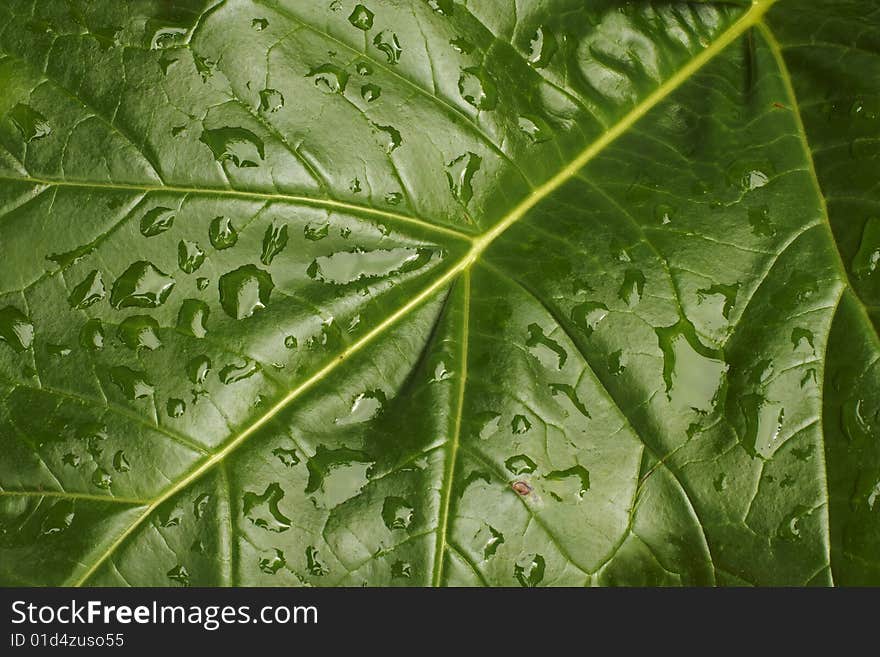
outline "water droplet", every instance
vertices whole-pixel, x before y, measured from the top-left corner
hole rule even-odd
[[[859,249],[851,262],[851,270],[857,278],[863,279],[875,273],[880,265],[880,217],[870,217],[864,227]]]
[[[402,142],[402,137],[400,132],[392,126],[388,125],[380,125],[373,123],[373,127],[384,134],[386,138],[383,145],[385,149],[386,153],[390,154],[400,146]]]
[[[322,91],[326,93],[344,93],[349,78],[349,74],[341,68],[335,65],[327,63],[314,68],[308,72],[307,77],[313,78],[314,84]]]
[[[52,129],[43,115],[26,104],[18,103],[12,109],[9,114],[10,118],[26,142],[28,142],[46,137],[52,133]]]
[[[151,40],[151,49],[156,50],[165,49],[185,45],[188,30],[184,27],[170,26],[162,26],[153,33]]]
[[[308,546],[306,550],[307,570],[310,575],[315,576],[324,576],[329,572],[328,568],[319,560],[317,549],[313,546]]]
[[[489,111],[494,110],[498,102],[498,94],[496,84],[486,71],[478,67],[469,67],[462,71],[458,84],[459,91],[463,99],[477,109]]]
[[[62,461],[65,465],[69,465],[73,467],[79,467],[81,460],[79,456],[71,452],[63,454]]]
[[[296,450],[292,448],[277,447],[272,450],[272,454],[278,458],[286,467],[292,467],[299,464],[300,460],[296,453]]]
[[[69,302],[72,308],[77,309],[84,309],[102,300],[106,294],[105,288],[101,272],[97,270],[93,270],[74,288],[69,297]]]
[[[125,366],[115,366],[110,369],[110,379],[114,384],[118,386],[125,396],[130,400],[134,400],[147,397],[153,394],[154,390],[153,386],[149,383],[146,373],[142,371],[137,371]]]
[[[473,196],[473,190],[472,185],[473,177],[480,168],[482,163],[482,158],[472,152],[468,152],[449,162],[446,166],[446,174],[449,187],[456,199],[465,204],[469,203]]]
[[[183,302],[179,311],[177,321],[177,329],[183,333],[198,338],[204,338],[207,334],[207,323],[210,311],[209,306],[203,301],[195,299],[186,299]]]
[[[666,204],[658,204],[654,209],[654,218],[662,225],[666,225],[670,224],[675,213],[675,209],[673,206]]]
[[[224,127],[215,129],[204,129],[199,140],[210,148],[216,160],[221,163],[231,161],[237,168],[248,168],[258,166],[258,160],[265,160],[264,142],[255,134],[249,130],[239,127]]]
[[[87,321],[81,329],[79,335],[79,344],[86,349],[93,351],[97,351],[102,349],[104,345],[104,339],[105,335],[101,321],[97,319],[92,319]]]
[[[864,417],[863,408],[864,400],[857,398],[848,399],[842,406],[841,411],[841,420],[843,431],[850,441],[857,444],[861,444],[871,439],[872,429],[868,422]]]
[[[155,207],[144,214],[139,223],[139,228],[142,235],[149,238],[163,233],[172,227],[176,215],[173,209],[165,207]]]
[[[577,465],[564,470],[557,470],[549,472],[544,478],[551,481],[563,481],[573,477],[578,483],[578,487],[576,493],[578,499],[582,499],[583,497],[590,488],[590,478],[589,471],[581,465]]]
[[[166,574],[168,578],[185,586],[189,586],[190,582],[190,576],[186,568],[182,565],[177,565],[169,570]]]
[[[35,331],[34,325],[27,316],[14,306],[6,306],[0,312],[0,341],[5,342],[14,350],[18,352],[24,351],[30,348],[33,343]]]
[[[174,418],[179,418],[186,412],[186,403],[182,400],[178,398],[168,398],[166,405],[166,411],[169,417]]]
[[[141,349],[154,350],[163,345],[158,335],[159,325],[154,318],[144,315],[135,315],[126,318],[120,324],[117,330],[117,337],[129,348],[135,350]]]
[[[240,320],[250,317],[255,313],[266,308],[270,298],[271,292],[274,288],[274,283],[269,273],[252,265],[245,265],[220,277],[219,285],[221,307],[230,317]]]
[[[727,488],[726,476],[724,473],[720,473],[713,481],[713,486],[717,492],[722,492]]]
[[[385,56],[388,64],[394,65],[398,63],[402,52],[402,48],[396,34],[393,31],[385,29],[374,37],[373,42],[377,49],[381,51]]]
[[[113,458],[113,466],[116,471],[124,473],[130,471],[131,467],[126,455],[123,450],[118,450],[115,454]]]
[[[769,216],[769,207],[765,205],[763,206],[749,208],[748,213],[748,220],[754,234],[758,236],[767,237],[772,237],[776,235],[776,230]]]
[[[187,363],[185,367],[188,378],[194,385],[200,385],[204,383],[212,367],[212,362],[206,355],[201,355],[193,358]]]
[[[316,258],[308,268],[307,273],[310,277],[323,282],[344,285],[365,279],[398,275],[419,270],[431,261],[438,252],[427,248],[394,248],[396,249],[366,251],[359,249],[344,251]]]
[[[541,26],[535,32],[530,41],[529,48],[528,61],[534,68],[544,68],[548,65],[558,49],[558,43],[554,34],[545,26]]]
[[[545,560],[540,554],[529,554],[516,561],[514,568],[514,576],[522,587],[535,587],[543,580],[545,572]]]
[[[675,325],[655,329],[664,359],[663,377],[668,399],[683,407],[687,407],[706,412],[712,408],[716,395],[722,391],[727,365],[722,351],[706,347],[699,339],[693,325],[686,318],[681,318]]]
[[[262,246],[261,262],[266,265],[270,265],[274,258],[284,250],[288,242],[288,228],[287,224],[280,224],[273,222],[266,230],[264,236]]]
[[[609,311],[606,305],[598,302],[587,301],[574,306],[571,312],[571,318],[573,323],[585,333],[588,338],[591,335],[602,320],[608,315]]]
[[[427,3],[431,9],[440,14],[445,16],[449,16],[453,14],[454,6],[454,0],[427,0]]]
[[[262,31],[266,29],[269,25],[269,21],[265,18],[254,18],[251,22],[251,27],[257,31]]]
[[[405,498],[394,496],[390,496],[385,498],[382,509],[381,515],[386,526],[391,530],[401,529],[405,530],[409,528],[413,522],[414,512],[414,508]]]
[[[273,113],[277,112],[284,107],[285,101],[283,94],[279,91],[271,88],[265,88],[259,92],[260,102],[258,111],[265,113]]]
[[[403,195],[399,192],[390,192],[385,195],[385,202],[391,205],[399,205],[403,199]]]
[[[730,312],[736,303],[737,296],[740,288],[740,283],[731,285],[723,284],[714,284],[707,288],[696,290],[701,303],[707,296],[721,295],[725,301],[722,308],[722,314],[725,319],[729,319]]]
[[[107,471],[98,466],[91,476],[91,483],[98,488],[103,489],[109,489],[112,483],[112,477]]]
[[[466,39],[462,37],[456,37],[449,42],[457,52],[464,54],[468,54],[472,52],[474,48],[474,46],[471,42]]]
[[[511,429],[514,434],[523,434],[529,431],[532,425],[530,421],[523,415],[518,414],[514,416],[511,422]]]
[[[372,83],[368,83],[361,86],[361,95],[364,100],[368,102],[372,102],[378,99],[381,95],[381,87]]]
[[[608,355],[607,360],[608,371],[611,375],[618,376],[622,374],[626,369],[626,365],[622,350],[616,350]]]
[[[242,498],[243,510],[244,515],[256,526],[271,532],[281,533],[290,529],[291,520],[282,513],[278,506],[285,494],[279,483],[273,482],[267,486],[263,493],[245,492]]]
[[[397,560],[392,564],[391,573],[392,578],[403,578],[407,579],[412,577],[412,565],[406,561]]]
[[[435,367],[433,375],[429,382],[432,383],[439,383],[451,379],[455,373],[448,371],[445,361],[439,361]]]
[[[238,234],[230,219],[222,216],[218,216],[213,219],[209,227],[209,238],[212,245],[215,249],[220,250],[226,249],[234,246],[237,242],[238,238]]]
[[[41,534],[47,536],[58,534],[67,530],[73,522],[75,515],[75,508],[72,500],[61,499],[56,502],[45,515],[41,524]]]
[[[540,143],[548,141],[552,138],[552,130],[547,122],[542,118],[532,114],[525,114],[518,117],[518,128],[534,143]]]
[[[792,331],[791,337],[790,339],[794,349],[797,350],[801,342],[805,340],[811,349],[815,350],[814,339],[814,335],[812,331],[808,329],[800,327],[795,327]]]
[[[229,364],[223,367],[219,372],[219,377],[222,383],[227,385],[249,378],[259,371],[259,364],[250,360],[245,360],[243,364]]]
[[[364,422],[372,419],[378,415],[386,401],[386,397],[383,391],[376,389],[372,389],[364,392],[356,396],[352,403],[349,415],[343,419],[338,418],[333,421],[338,425],[349,425]]]
[[[374,13],[362,4],[357,4],[348,18],[349,23],[358,29],[366,32],[372,28],[374,20]]]
[[[198,243],[184,240],[181,240],[178,245],[178,264],[180,269],[187,274],[192,274],[201,267],[205,260],[206,255]]]
[[[181,521],[181,517],[178,509],[173,506],[165,506],[158,511],[156,520],[159,526],[163,528],[169,528],[179,526]]]
[[[779,526],[777,532],[777,536],[781,539],[789,541],[794,541],[801,538],[801,531],[800,522],[812,513],[812,510],[802,505],[796,505],[794,509],[784,517]]]
[[[618,292],[618,297],[630,307],[634,306],[639,303],[643,294],[646,281],[644,274],[639,269],[626,269],[623,282]]]
[[[174,279],[155,267],[152,263],[144,261],[137,261],[131,265],[116,281],[113,286],[110,299],[111,304],[117,309],[129,307],[156,308],[166,301],[175,284]]]
[[[508,458],[505,462],[505,466],[509,471],[515,475],[530,474],[534,472],[537,468],[537,464],[530,458],[526,455],[520,454]]]
[[[295,349],[298,345],[298,341],[296,337],[292,335],[289,335],[284,338],[284,346],[288,349]]]
[[[193,503],[193,511],[196,521],[204,517],[207,507],[211,497],[209,493],[202,493],[196,497]]]
[[[260,558],[259,563],[259,567],[261,571],[267,574],[273,575],[286,565],[286,560],[282,550],[275,548],[268,556]]]
[[[65,345],[61,344],[47,344],[46,349],[47,352],[50,356],[63,358],[69,355],[73,352],[70,348]]]
[[[526,346],[533,348],[540,345],[552,351],[557,357],[557,369],[562,369],[567,359],[567,353],[563,347],[557,342],[551,338],[545,335],[543,330],[538,324],[532,323],[527,328],[529,334],[526,341]]]
[[[310,241],[320,241],[328,236],[330,224],[326,223],[318,225],[313,225],[310,223],[305,226],[303,230],[305,238]]]
[[[497,550],[505,541],[503,534],[490,525],[487,525],[488,530],[490,535],[484,546],[483,553],[484,560],[487,560],[496,554]]]
[[[575,408],[579,412],[585,417],[589,419],[592,417],[584,405],[580,400],[575,390],[571,385],[559,383],[550,383],[549,387],[552,395],[555,396],[561,393],[568,398],[571,403]]]

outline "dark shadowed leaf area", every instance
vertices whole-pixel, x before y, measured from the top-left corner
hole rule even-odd
[[[530,0],[444,0],[1,0],[0,30],[0,583],[5,585],[280,586],[846,585],[880,583],[880,8],[873,0],[694,1]]]

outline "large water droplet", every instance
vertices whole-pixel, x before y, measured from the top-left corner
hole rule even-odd
[[[204,383],[211,369],[212,365],[211,361],[206,355],[201,355],[193,358],[187,363],[185,367],[188,378],[194,385],[200,385]]]
[[[364,422],[372,419],[377,416],[382,409],[386,401],[386,397],[384,392],[377,389],[368,390],[356,396],[351,405],[350,413],[347,417],[334,419],[334,423],[338,425],[349,425]]]
[[[90,319],[82,327],[79,334],[79,344],[86,349],[93,351],[98,351],[102,349],[104,345],[104,330],[100,319]]]
[[[230,219],[222,216],[218,216],[213,219],[209,227],[209,238],[212,245],[215,249],[220,250],[226,249],[236,245],[238,238],[238,234]]]
[[[449,162],[446,166],[446,173],[449,186],[455,198],[465,205],[470,202],[473,196],[473,189],[472,185],[473,177],[480,168],[482,163],[482,158],[472,152],[468,152]]]
[[[163,233],[171,228],[175,219],[175,210],[165,207],[155,207],[144,214],[139,223],[140,233],[146,237],[152,237]]]
[[[252,265],[245,265],[220,277],[219,285],[220,301],[223,309],[231,317],[238,320],[250,317],[257,312],[263,310],[267,307],[274,284],[271,274]]]
[[[414,515],[414,508],[405,498],[394,496],[390,496],[385,498],[382,509],[381,515],[386,526],[391,530],[401,529],[404,530],[408,529],[412,524]]]
[[[781,432],[784,420],[784,409],[777,403],[771,402],[755,392],[739,396],[737,402],[745,421],[745,429],[740,441],[743,447],[750,456],[770,455]]]
[[[130,400],[134,400],[147,397],[152,395],[154,391],[153,386],[149,383],[146,373],[142,371],[137,371],[125,366],[115,366],[110,369],[110,380],[117,385],[126,397]]]
[[[542,346],[556,354],[557,360],[556,368],[561,370],[566,362],[568,355],[565,349],[557,342],[551,338],[545,335],[543,330],[537,323],[532,323],[527,328],[529,334],[526,341],[526,346],[533,348]]]
[[[574,479],[577,483],[576,495],[580,500],[590,488],[590,475],[588,470],[581,465],[577,465],[564,470],[555,470],[548,473],[544,478],[551,481],[563,481],[569,479]]]
[[[691,408],[704,412],[711,411],[717,394],[722,391],[727,367],[722,351],[706,347],[699,339],[693,325],[686,318],[681,318],[675,325],[655,329],[664,359],[663,377],[668,398],[678,406],[684,408]]]
[[[13,348],[13,350],[20,352],[29,349],[33,343],[35,331],[33,324],[27,316],[14,306],[6,306],[0,312],[0,341],[5,342]]]
[[[154,308],[159,306],[166,301],[175,284],[174,279],[155,267],[152,263],[145,261],[139,261],[132,264],[114,283],[110,299],[111,304],[116,308],[133,307]]]
[[[737,283],[732,285],[724,284],[714,284],[707,288],[697,290],[697,294],[701,301],[708,296],[719,295],[723,297],[723,301],[722,314],[725,319],[729,319],[730,312],[736,303],[737,296],[741,285]]]
[[[400,132],[392,126],[388,125],[381,125],[373,123],[374,128],[385,135],[384,146],[386,153],[390,154],[400,146],[402,142],[402,137]]]
[[[644,274],[639,269],[626,269],[624,276],[624,280],[618,292],[618,297],[630,306],[638,304],[642,296],[646,282]]]
[[[73,500],[60,499],[54,504],[45,515],[41,524],[41,534],[48,536],[58,534],[67,530],[71,525],[75,517],[75,509]]]
[[[541,26],[536,31],[530,41],[529,48],[528,61],[534,68],[545,68],[550,62],[552,58],[558,49],[558,43],[556,37],[549,28],[545,26]]]
[[[366,251],[359,249],[344,251],[316,258],[308,268],[307,273],[311,278],[324,282],[343,285],[365,279],[390,276],[415,271],[425,266],[437,253],[434,249],[422,248],[394,248],[396,249]]]
[[[131,468],[130,463],[124,451],[119,449],[114,455],[113,460],[113,466],[116,471],[122,473],[130,471]]]
[[[112,476],[105,470],[101,467],[97,467],[91,477],[91,483],[98,488],[106,490],[110,488],[112,484]]]
[[[93,270],[73,289],[69,297],[69,302],[72,308],[77,309],[84,309],[102,300],[105,296],[106,292],[101,272],[97,270]]]
[[[52,129],[43,115],[26,104],[18,103],[12,109],[9,114],[10,118],[26,142],[29,142],[46,137],[52,133]]]
[[[154,318],[144,315],[135,315],[126,318],[121,322],[117,330],[117,337],[129,348],[135,350],[143,349],[154,350],[163,345],[158,335],[159,324]]]
[[[609,310],[605,304],[597,302],[588,301],[579,304],[573,307],[571,313],[572,322],[585,333],[588,338],[591,335],[599,324],[608,314]]]
[[[178,398],[169,398],[166,403],[166,412],[170,418],[179,418],[186,412],[186,403],[182,400]]]
[[[487,560],[496,554],[497,550],[505,541],[503,533],[500,532],[490,525],[487,525],[489,536],[485,543],[483,550],[483,554],[484,560]]]
[[[273,222],[266,230],[264,236],[262,245],[261,262],[266,265],[270,265],[274,258],[284,250],[288,242],[288,228],[287,224],[280,224]]]
[[[239,168],[258,167],[258,160],[265,160],[265,149],[264,142],[255,134],[247,129],[239,127],[225,127],[214,129],[204,129],[199,140],[210,148],[218,162],[230,161]]]
[[[282,513],[278,506],[285,494],[279,483],[273,482],[267,486],[263,493],[245,492],[242,498],[243,512],[250,522],[256,526],[271,532],[281,533],[290,529],[291,520]]]
[[[361,97],[368,102],[372,102],[378,99],[381,95],[381,87],[372,83],[368,83],[361,86]]]
[[[463,99],[477,109],[489,111],[494,110],[498,102],[498,96],[497,87],[494,81],[484,69],[477,67],[469,67],[462,71],[458,84],[459,91]]]

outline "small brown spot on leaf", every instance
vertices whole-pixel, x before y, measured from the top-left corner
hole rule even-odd
[[[533,490],[531,486],[527,483],[523,481],[515,481],[512,485],[513,490],[518,494],[522,496],[526,496]]]

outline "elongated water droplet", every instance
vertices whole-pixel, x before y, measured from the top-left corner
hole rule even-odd
[[[0,312],[0,341],[5,342],[14,350],[20,352],[24,351],[30,348],[33,343],[35,331],[34,325],[27,316],[14,306],[6,306]]]
[[[156,236],[168,230],[172,227],[176,215],[173,209],[165,207],[155,207],[144,214],[140,221],[139,225],[140,233],[146,237],[151,237]]]
[[[218,216],[213,219],[209,227],[209,238],[212,245],[215,249],[220,250],[226,249],[234,246],[237,242],[238,238],[238,234],[230,219],[222,216]]]
[[[110,299],[111,304],[116,308],[135,307],[154,308],[159,306],[166,301],[175,284],[174,279],[155,267],[151,262],[139,261],[132,264],[116,281],[113,286]]]
[[[72,308],[79,309],[84,309],[102,300],[105,296],[106,292],[101,272],[97,270],[93,270],[73,289],[69,297],[69,302]]]
[[[701,301],[708,296],[719,295],[723,297],[724,303],[722,309],[722,314],[725,319],[729,319],[730,312],[736,303],[737,296],[741,285],[737,283],[732,285],[722,284],[715,284],[707,288],[697,290],[697,294]]]
[[[227,385],[249,378],[259,371],[259,364],[251,360],[247,360],[242,364],[229,364],[223,367],[219,372],[219,377],[222,383]]]
[[[290,529],[291,521],[278,507],[285,494],[279,483],[273,482],[267,486],[263,493],[245,492],[242,498],[242,507],[244,515],[256,526],[271,532],[281,533]]]
[[[449,186],[455,198],[465,205],[470,202],[473,196],[473,189],[472,185],[473,177],[480,168],[482,163],[482,158],[472,152],[468,152],[449,162],[446,166],[446,173]]]
[[[185,368],[188,377],[191,382],[196,385],[200,385],[204,383],[212,367],[211,359],[204,355],[200,355],[193,358],[187,363]]]
[[[534,472],[537,468],[537,464],[530,458],[526,455],[520,454],[508,458],[505,462],[505,466],[509,471],[515,475],[530,474]]]
[[[183,302],[179,311],[177,321],[177,329],[182,332],[197,338],[204,338],[207,334],[207,323],[210,311],[209,306],[204,301],[196,299],[186,299]]]
[[[381,125],[373,123],[373,127],[380,132],[384,134],[385,137],[383,145],[386,153],[390,154],[400,146],[403,140],[400,132],[392,126],[388,125]]]
[[[865,225],[858,251],[852,260],[851,267],[852,273],[858,278],[863,279],[874,274],[880,267],[880,217],[870,217]]]
[[[288,242],[288,228],[286,223],[280,225],[274,221],[266,230],[263,240],[262,247],[261,262],[266,265],[270,265],[274,258],[284,250]]]
[[[154,350],[163,345],[158,335],[159,325],[154,318],[144,315],[135,315],[126,318],[120,324],[117,330],[117,337],[129,348],[135,350],[143,349]]]
[[[550,383],[549,387],[552,395],[556,396],[560,393],[567,397],[576,410],[581,413],[584,417],[590,419],[591,415],[579,398],[574,388],[570,384],[554,383]]]
[[[566,350],[557,342],[551,338],[545,335],[543,330],[538,324],[532,323],[527,328],[529,334],[526,341],[526,347],[534,348],[540,345],[553,352],[557,358],[557,369],[562,369],[568,357]]]
[[[307,270],[307,274],[312,278],[324,282],[342,285],[365,279],[392,276],[419,270],[431,261],[438,252],[427,248],[395,248],[397,249],[366,251],[360,250],[346,251],[316,258]]]
[[[114,455],[113,460],[113,466],[116,471],[124,473],[130,471],[131,468],[130,463],[124,451],[119,449]]]
[[[727,367],[722,351],[706,347],[699,339],[693,325],[686,318],[681,318],[678,323],[668,327],[655,328],[659,344],[664,357],[663,377],[668,398],[680,406],[706,412],[711,410],[717,394],[722,391]]]
[[[220,277],[219,285],[220,301],[223,309],[231,317],[239,320],[247,318],[267,307],[274,284],[271,274],[252,265],[245,265]]]
[[[497,550],[505,541],[503,533],[502,533],[490,525],[487,525],[489,536],[483,548],[483,556],[484,560],[487,560],[496,554]]]
[[[320,561],[317,549],[313,546],[308,546],[306,550],[307,570],[310,575],[315,576],[325,576],[330,570]]]
[[[528,61],[534,68],[545,68],[549,63],[558,49],[558,43],[556,38],[552,31],[546,26],[541,26],[536,31],[530,41],[529,48]]]
[[[193,513],[197,521],[204,516],[211,498],[210,494],[206,493],[199,494],[193,502]]]
[[[60,499],[51,507],[44,517],[40,527],[41,535],[49,536],[61,533],[69,529],[75,518],[75,508],[73,500]]]
[[[609,311],[605,304],[597,302],[588,301],[579,304],[573,307],[571,313],[572,322],[585,333],[588,338],[591,335],[602,320],[608,315]]]
[[[579,500],[583,497],[590,488],[590,475],[588,470],[581,465],[577,465],[564,470],[555,470],[548,473],[544,478],[551,481],[562,481],[572,478],[577,481],[577,489],[576,494]]]

